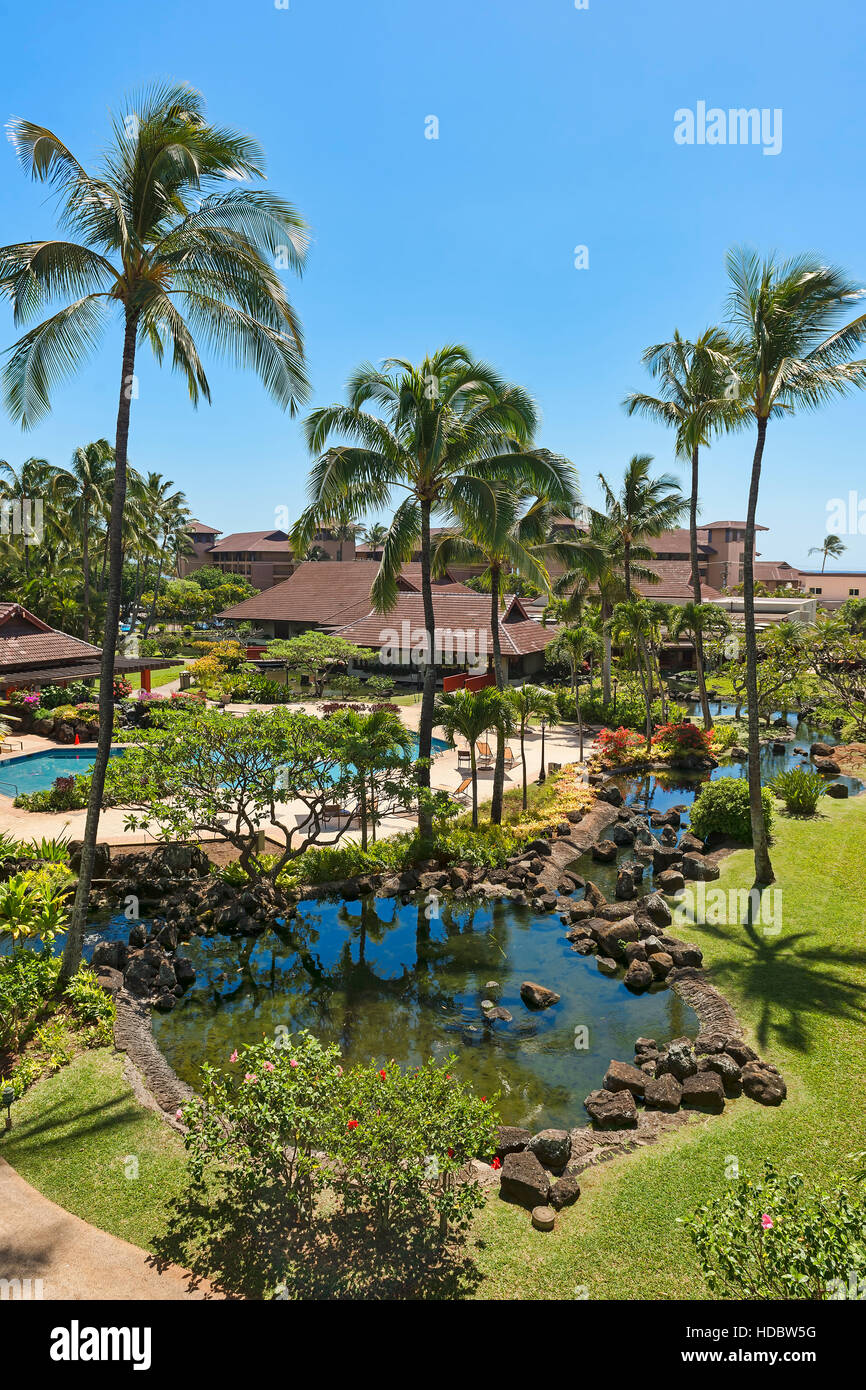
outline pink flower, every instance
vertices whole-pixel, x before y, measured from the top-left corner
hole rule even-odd
[[[269,1061],[265,1061],[263,1065],[264,1070],[268,1072],[273,1072],[275,1068],[273,1063]]]
[[[235,1063],[238,1059],[238,1054],[237,1050],[234,1050],[230,1057],[230,1063]]]
[[[245,1075],[244,1081],[248,1083],[255,1083],[258,1079],[257,1074],[248,1072]]]
[[[341,1066],[337,1066],[336,1070],[336,1074],[339,1078],[343,1076],[343,1069]]]
[[[183,1114],[182,1109],[178,1108],[175,1114],[175,1118],[179,1121],[183,1119]]]
[[[298,1068],[299,1062],[295,1059],[290,1059],[289,1066],[294,1069]]]
[[[766,1231],[773,1228],[774,1223],[770,1216],[766,1213],[762,1215],[761,1220],[762,1229]]]

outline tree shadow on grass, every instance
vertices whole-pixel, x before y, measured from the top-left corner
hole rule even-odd
[[[751,897],[745,916],[739,924],[746,938],[738,937],[738,945],[747,947],[748,955],[726,954],[713,960],[713,973],[724,974],[741,997],[759,1005],[760,1012],[755,1031],[762,1046],[774,1039],[793,1051],[808,1052],[811,1041],[808,1016],[818,1014],[863,1026],[866,1021],[866,986],[854,978],[854,972],[866,968],[866,951],[821,945],[803,945],[816,935],[807,931],[773,935],[761,919],[761,907]],[[730,927],[704,921],[696,924],[715,941],[730,949]],[[757,889],[759,897],[767,890]]]
[[[263,1192],[243,1209],[225,1193],[209,1191],[201,1184],[192,1183],[175,1209],[166,1231],[155,1240],[153,1262],[160,1270],[173,1263],[191,1271],[194,1285],[205,1279],[228,1298],[304,1300],[453,1300],[468,1297],[482,1279],[465,1247],[458,1242],[439,1242],[433,1229],[397,1229],[379,1238],[366,1215],[327,1210],[324,1201],[312,1229],[300,1229],[289,1224],[278,1194]]]

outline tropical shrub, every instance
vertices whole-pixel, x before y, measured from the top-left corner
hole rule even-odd
[[[810,815],[815,813],[818,802],[827,792],[827,785],[823,778],[816,772],[802,768],[793,768],[780,772],[769,784],[770,790],[784,802],[788,813],[794,815]]]
[[[614,730],[602,727],[597,738],[603,760],[613,766],[627,763],[646,751],[645,738],[631,729],[622,726]]]
[[[228,1070],[204,1063],[198,1096],[177,1112],[188,1128],[185,1139],[192,1182],[217,1181],[233,1207],[250,1212],[276,1206],[287,1224],[308,1224],[314,1216],[316,1197],[328,1181],[328,1167],[321,1156],[334,1147],[336,1120],[335,1098],[342,1076],[337,1046],[323,1045],[306,1030],[298,1034],[236,1049],[228,1060]]]
[[[583,723],[610,725],[615,721],[620,726],[643,732],[646,724],[646,706],[641,692],[627,689],[618,691],[616,702],[604,704],[598,691],[591,695],[585,685],[581,690],[580,706]],[[553,688],[560,719],[571,721],[576,720],[575,702],[573,690],[561,685]],[[669,702],[667,710],[663,711],[660,699],[652,703],[652,720],[659,725],[663,720],[680,721],[686,717],[687,711],[685,706]]]
[[[50,788],[41,789],[31,793],[20,793],[14,800],[14,806],[33,811],[65,811],[85,808],[88,803],[92,773],[57,777]],[[111,804],[106,800],[103,804]]]
[[[746,844],[752,843],[748,779],[724,777],[703,783],[693,803],[690,815],[690,828],[694,834],[704,839],[714,833],[732,838]],[[762,787],[761,794],[765,825],[769,831],[773,820],[773,804],[771,794],[767,787]]]
[[[42,687],[38,694],[38,704],[39,710],[47,713],[61,706],[67,706],[82,701],[87,701],[92,698],[92,693],[85,683],[80,681],[74,681],[65,686],[53,685],[47,685]]]
[[[369,1211],[379,1232],[422,1230],[437,1220],[443,1236],[448,1228],[464,1231],[484,1198],[480,1184],[457,1181],[458,1171],[475,1158],[493,1153],[496,1107],[485,1098],[479,1098],[452,1074],[456,1059],[452,1055],[442,1063],[428,1061],[423,1066],[402,1068],[394,1060],[379,1069],[373,1064],[352,1068],[344,1077],[338,1096],[341,1112],[335,1155],[339,1162],[337,1186],[346,1208]]]
[[[115,676],[113,682],[114,700],[121,700],[129,697],[133,689],[132,683],[122,676]]]
[[[711,732],[710,750],[718,757],[742,741],[747,737],[747,730],[733,722],[728,723],[715,723]]]
[[[852,1194],[845,1185],[828,1190],[808,1186],[799,1173],[780,1174],[768,1160],[761,1180],[743,1176],[726,1185],[724,1194],[698,1209],[683,1223],[697,1251],[707,1283],[717,1296],[736,1299],[769,1300],[864,1298],[866,1292],[866,1195],[861,1188]]]
[[[682,756],[693,755],[707,755],[712,745],[712,734],[689,721],[668,723],[659,728],[651,739],[654,754],[675,759]]]

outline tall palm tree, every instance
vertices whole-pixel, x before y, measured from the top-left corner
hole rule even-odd
[[[100,683],[100,731],[90,793],[79,877],[60,979],[67,982],[79,965],[113,719],[113,672],[118,630],[122,564],[122,536],[131,402],[136,393],[135,365],[138,342],[147,342],[160,363],[168,346],[193,402],[210,398],[209,384],[193,335],[200,332],[214,349],[257,371],[275,402],[293,412],[307,393],[301,328],[274,265],[278,251],[296,270],[303,266],[308,229],[293,207],[266,189],[237,187],[237,180],[263,177],[263,151],[251,137],[207,123],[202,96],[185,84],[166,83],[143,92],[113,123],[113,140],[96,175],[88,172],[55,133],[24,119],[13,120],[10,132],[23,168],[32,179],[51,183],[59,197],[61,221],[78,240],[43,239],[0,249],[0,289],[11,299],[16,322],[33,317],[59,298],[63,304],[11,347],[2,377],[6,404],[13,418],[27,430],[49,411],[53,387],[80,369],[116,310],[123,330],[110,531],[110,567]]]
[[[114,447],[104,438],[74,450],[70,470],[58,470],[54,477],[55,498],[60,507],[67,510],[81,540],[83,587],[83,640],[90,641],[90,605],[91,601],[90,570],[92,526],[106,517],[108,510],[109,485],[114,473]]]
[[[743,248],[733,248],[726,257],[731,286],[728,303],[739,383],[739,399],[744,412],[754,419],[756,429],[744,542],[744,602],[748,719],[750,807],[757,883],[769,884],[774,878],[761,800],[759,711],[757,701],[757,643],[754,602],[754,565],[755,523],[766,434],[770,419],[802,408],[815,409],[835,397],[866,384],[866,360],[851,361],[851,353],[866,339],[866,314],[839,325],[849,306],[864,295],[864,289],[838,268],[827,266],[808,253],[780,262]]]
[[[609,621],[613,637],[634,662],[639,676],[645,704],[645,725],[646,741],[649,746],[653,732],[652,704],[654,675],[652,653],[657,617],[649,600],[632,598],[616,605]]]
[[[831,533],[826,536],[821,546],[809,548],[808,554],[822,553],[822,563],[821,572],[824,573],[827,556],[837,559],[846,551],[847,547],[837,535]]]
[[[395,491],[405,493],[393,516],[370,595],[377,611],[385,614],[396,604],[401,567],[420,549],[422,597],[426,643],[419,731],[419,827],[423,837],[430,835],[430,757],[436,684],[435,623],[432,583],[431,516],[478,516],[489,501],[489,481],[501,478],[567,509],[574,501],[573,467],[566,459],[531,446],[538,419],[535,405],[524,389],[503,380],[493,368],[472,358],[466,347],[448,345],[416,365],[402,359],[388,359],[381,370],[364,363],[348,382],[348,402],[313,410],[306,423],[307,443],[317,458],[310,475],[311,502],[292,530],[292,548],[302,553],[325,518],[338,513],[360,515],[386,507]],[[364,409],[371,402],[382,410],[381,416]]]
[[[558,717],[558,713],[554,691],[545,688],[526,683],[519,687],[510,688],[507,693],[507,697],[514,711],[519,735],[522,771],[522,807],[526,812],[528,801],[525,738],[527,730],[532,727],[536,720],[542,720],[546,724],[554,723]]]
[[[4,502],[21,507],[45,498],[50,492],[54,471],[48,460],[30,457],[17,469],[5,460],[0,461],[0,496]],[[27,538],[11,536],[10,543],[23,549],[23,567],[25,578],[29,576],[30,567],[29,563],[31,546],[26,543]]]
[[[650,476],[651,455],[634,455],[627,466],[619,493],[614,492],[602,473],[598,475],[604,495],[608,522],[621,539],[623,551],[623,571],[626,601],[632,598],[632,578],[631,563],[633,546],[677,525],[688,505],[681,492],[675,478],[667,473],[654,478]]]
[[[472,826],[477,830],[478,822],[477,757],[476,744],[483,735],[503,722],[506,712],[501,691],[489,686],[477,691],[462,689],[438,695],[434,705],[434,724],[442,729],[448,742],[453,746],[456,734],[462,736],[469,744],[472,793]]]
[[[583,621],[584,602],[596,599],[599,603],[603,646],[602,665],[602,700],[604,705],[610,705],[612,660],[610,618],[615,604],[625,599],[625,543],[620,532],[604,514],[592,511],[587,533],[575,541],[562,544],[559,549],[566,568],[554,583],[554,593],[565,598],[565,606],[558,612],[562,622]],[[655,557],[650,547],[630,541],[629,546],[629,571],[631,579],[649,586],[659,584],[659,576],[645,563]]]
[[[725,611],[714,604],[690,601],[680,606],[671,605],[668,610],[665,623],[668,634],[674,642],[684,637],[691,641],[695,649],[696,671],[704,726],[708,731],[713,725],[706,688],[703,639],[707,634],[718,635],[731,628]]]
[[[146,482],[146,493],[150,508],[155,537],[158,541],[157,568],[152,602],[143,627],[142,635],[146,638],[156,615],[161,582],[167,559],[177,554],[177,536],[185,534],[190,515],[184,492],[179,490],[171,491],[176,485],[170,480],[164,479],[162,473],[150,473]]]
[[[477,512],[472,508],[464,515],[457,501],[458,528],[444,531],[436,540],[433,557],[433,574],[440,575],[453,563],[484,567],[476,580],[480,591],[490,593],[490,623],[493,651],[493,666],[497,688],[503,692],[508,684],[502,653],[499,619],[505,583],[510,575],[526,579],[544,591],[550,589],[550,578],[545,562],[554,549],[548,540],[552,509],[546,499],[529,497],[512,483],[490,482],[488,505]],[[491,804],[491,822],[501,823],[505,770],[505,741],[501,731],[498,736]]]
[[[555,660],[563,661],[568,665],[571,675],[579,733],[579,759],[582,764],[584,757],[584,731],[582,714],[580,706],[579,675],[589,657],[601,651],[602,643],[596,632],[587,622],[561,630],[545,650],[547,654]]]

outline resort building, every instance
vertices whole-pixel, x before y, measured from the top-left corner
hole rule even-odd
[[[67,684],[99,675],[102,652],[100,648],[50,626],[15,602],[0,602],[0,689],[7,694],[15,689]],[[150,690],[150,674],[153,669],[165,669],[173,665],[172,660],[153,658],[129,658],[117,655],[114,666],[115,675],[127,675],[133,672],[141,673],[141,687]]]

